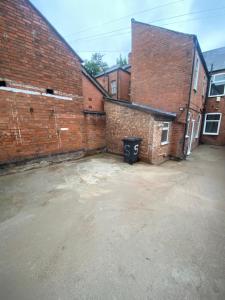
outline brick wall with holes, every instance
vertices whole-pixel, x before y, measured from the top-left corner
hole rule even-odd
[[[73,152],[79,150],[99,149],[104,143],[104,123],[101,116],[100,121],[96,121],[96,117],[86,118],[83,112],[84,108],[84,100],[82,94],[82,84],[81,63],[79,57],[63,41],[49,24],[32,6],[27,0],[2,0],[0,19],[0,121],[0,164],[15,161],[59,153]],[[95,105],[100,109],[101,105],[97,98]]]
[[[84,102],[84,109],[87,110],[102,112],[104,111],[104,107],[103,96],[101,92],[96,88],[84,74],[82,74],[82,83]]]
[[[194,36],[185,34],[134,21],[132,23],[132,54],[131,58],[132,62],[131,83],[131,101],[144,104],[167,111],[177,113],[177,118],[173,128],[171,151],[171,155],[177,157],[182,158],[183,154],[184,142],[187,149],[188,139],[184,140],[185,132],[185,127],[190,87],[192,84],[191,80],[192,76],[192,68],[194,56]],[[200,62],[200,70],[198,84],[199,88],[197,93],[192,90],[191,95],[190,109],[196,119],[195,112],[201,113],[204,106],[204,97],[202,97],[203,80],[206,75],[201,60]],[[194,139],[193,148],[197,146],[199,139]]]
[[[156,164],[162,163],[163,161],[167,160],[170,152],[170,143],[161,146],[162,125],[164,121],[168,121],[167,119],[163,120],[163,119],[156,118],[152,115],[148,113],[132,109],[122,106],[107,101],[105,102],[106,122],[106,147],[109,152],[122,155],[123,153],[123,145],[122,138],[129,136],[134,136],[141,137],[142,141],[140,147],[140,159],[144,161]],[[169,135],[169,142],[171,138],[171,128],[170,128]],[[170,126],[173,124],[170,121]]]

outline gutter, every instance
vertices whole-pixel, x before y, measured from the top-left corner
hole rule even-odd
[[[186,133],[187,129],[188,115],[190,107],[191,98],[192,86],[193,82],[193,78],[195,62],[197,46],[197,39],[195,35],[194,38],[194,55],[192,65],[192,69],[191,80],[189,92],[189,98],[187,108],[186,117],[186,121],[184,133],[183,142],[183,147],[182,151],[184,156],[183,157],[185,160],[187,156],[187,153],[185,151]]]

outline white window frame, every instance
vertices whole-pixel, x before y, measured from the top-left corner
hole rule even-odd
[[[199,73],[200,65],[199,61],[199,57],[197,56],[196,58],[194,72],[194,76],[193,89],[197,92],[198,85]]]
[[[197,121],[197,125],[196,123],[197,126],[195,134],[195,138],[198,139],[200,135],[201,122],[202,118],[201,114],[199,113]]]
[[[191,116],[191,112],[188,112],[187,126],[186,131],[185,137],[188,138],[189,138],[189,132],[191,120],[192,114]]]
[[[170,126],[170,122],[163,122],[162,127],[161,138],[162,140],[162,133],[165,129],[167,132],[167,137],[166,141],[164,141],[162,142],[161,140],[161,145],[164,145],[169,144],[169,136]]]
[[[224,86],[224,93],[222,94],[214,95],[210,95],[211,89],[211,87],[214,82],[214,80],[215,76],[220,75],[225,75],[225,73],[223,72],[219,73],[217,73],[211,76],[210,81],[210,85],[208,93],[208,97],[215,97],[224,96],[225,94],[225,83]],[[215,81],[219,83],[220,82],[225,82],[223,81]]]
[[[111,83],[111,94],[114,95],[117,93],[117,81],[116,80],[112,80]],[[115,84],[115,86],[112,85]]]
[[[219,135],[220,126],[221,122],[222,113],[207,113],[205,114],[204,123],[203,134],[206,135]],[[215,133],[213,133],[205,132],[206,126],[206,122],[218,122],[217,132]],[[206,120],[206,119],[208,115],[220,115],[220,119],[218,120]]]

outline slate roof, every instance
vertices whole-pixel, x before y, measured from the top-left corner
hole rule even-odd
[[[123,67],[116,65],[111,67],[107,69],[106,70],[99,73],[95,76],[96,78],[105,74],[107,74],[120,69],[124,71],[128,72],[127,69],[131,66],[127,64],[128,65],[121,66]]]
[[[211,50],[204,52],[203,53],[204,58],[206,62],[209,73],[211,71],[215,71],[225,69],[225,47],[221,47],[223,48],[219,48]]]
[[[171,119],[175,119],[176,117],[176,113],[168,112],[158,109],[154,108],[150,106],[140,104],[128,102],[129,101],[116,100],[112,98],[108,97],[106,97],[105,100],[113,103],[119,105],[127,107],[131,109],[133,109],[141,111],[152,114],[158,116],[165,117]]]

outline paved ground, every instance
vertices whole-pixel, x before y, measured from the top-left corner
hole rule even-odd
[[[179,162],[170,161],[160,166],[153,166],[141,163],[130,166],[122,162],[121,158],[108,155],[100,155],[72,162],[65,162],[60,164],[0,177],[0,299],[6,300],[45,299],[164,299],[168,300],[181,299],[225,299],[225,148],[200,146],[187,161]]]

